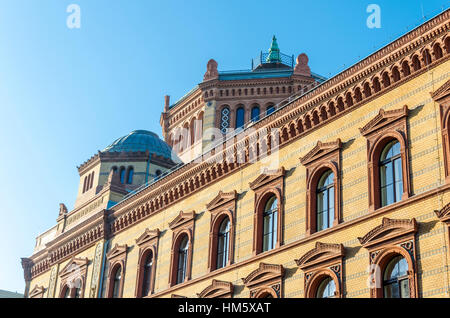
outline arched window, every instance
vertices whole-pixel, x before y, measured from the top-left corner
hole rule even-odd
[[[176,279],[177,284],[179,284],[185,281],[187,271],[188,253],[189,242],[187,236],[184,236],[180,244],[178,251],[178,258],[177,277],[177,281]]]
[[[132,184],[133,180],[134,169],[133,167],[129,167],[128,169],[127,180],[127,184]]]
[[[86,187],[87,183],[87,175],[84,179],[83,188],[82,193],[86,192],[86,191],[87,185]]]
[[[93,171],[92,170],[91,177],[89,187],[90,190],[93,186],[94,178],[94,176],[95,172]]]
[[[379,163],[380,175],[381,206],[385,206],[397,202],[401,200],[403,192],[402,163],[400,148],[400,144],[397,140],[393,140],[385,146],[381,154]]]
[[[254,122],[258,121],[260,116],[260,110],[259,106],[254,106],[251,111],[251,120]]]
[[[268,251],[273,249],[276,245],[277,237],[277,223],[278,215],[277,217],[278,209],[278,201],[275,194],[268,199],[264,209],[263,216],[263,241],[262,252]]]
[[[70,288],[66,285],[64,288],[64,290],[62,294],[63,296],[63,298],[71,298],[71,292]]]
[[[230,229],[230,222],[228,218],[225,218],[220,225],[218,234],[217,257],[217,264],[216,268],[218,269],[226,266],[228,262],[229,256],[229,251]]]
[[[123,185],[125,182],[125,175],[126,171],[125,167],[121,167],[120,170],[120,181]]]
[[[266,115],[269,115],[275,111],[275,109],[274,105],[269,105],[266,110]]]
[[[327,277],[320,283],[317,289],[316,298],[334,298],[335,296],[336,290],[336,286],[334,281],[331,277]]]
[[[245,111],[243,107],[239,107],[236,111],[236,126],[235,124],[236,129],[241,128],[244,126],[245,120]]]
[[[384,272],[383,276],[384,298],[410,298],[410,293],[408,273],[408,264],[405,258],[400,255],[393,258],[388,264]]]
[[[327,170],[322,176],[319,181],[317,188],[317,231],[319,231],[332,227],[334,220],[335,211],[334,210],[335,195],[334,190],[334,174],[331,170]]]
[[[81,280],[77,280],[75,283],[74,292],[74,298],[81,298],[82,288],[82,284]]]
[[[112,298],[119,298],[120,296],[120,286],[122,275],[122,270],[121,266],[118,266],[115,271],[113,275]]]
[[[146,255],[145,261],[143,265],[143,279],[142,292],[142,296],[147,296],[150,294],[151,290],[151,281],[153,265],[153,255],[152,251],[149,251],[147,257]]]

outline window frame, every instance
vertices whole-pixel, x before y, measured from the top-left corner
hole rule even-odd
[[[410,185],[410,167],[409,158],[408,129],[407,120],[409,111],[406,105],[399,109],[386,111],[381,108],[377,116],[376,116],[362,128],[359,129],[361,134],[366,138],[367,146],[368,175],[369,213],[383,207],[381,204],[380,171],[380,156],[386,145],[395,139],[400,143],[400,150],[402,165],[403,191],[401,201],[409,198],[411,194]]]
[[[106,297],[111,299],[113,295],[114,283],[113,284],[115,274],[118,267],[120,266],[121,270],[121,278],[119,286],[119,293],[118,291],[119,298],[123,297],[123,289],[126,272],[126,264],[128,248],[127,244],[121,245],[116,244],[106,255],[107,260],[109,265],[107,277],[107,284],[106,289],[107,293]]]
[[[154,292],[156,273],[160,232],[158,228],[154,230],[151,230],[147,228],[141,236],[135,240],[136,244],[139,248],[139,253],[137,267],[136,283],[135,296],[137,298],[143,298],[151,296]],[[145,268],[147,258],[149,253],[152,253],[153,260],[152,261],[153,263],[151,271],[149,291],[147,295],[143,295],[144,289]]]
[[[250,183],[250,188],[255,194],[254,204],[255,208],[254,213],[253,248],[253,256],[262,253],[263,243],[263,214],[267,201],[275,194],[278,203],[277,220],[277,239],[274,250],[283,245],[284,212],[284,203],[283,199],[285,170],[282,166],[280,169],[274,170],[269,170],[265,169],[263,173]]]
[[[342,222],[341,207],[341,157],[342,143],[339,137],[336,141],[323,143],[319,140],[315,147],[309,151],[306,155],[300,158],[300,162],[306,169],[306,235],[311,235],[325,230],[318,231],[317,222],[318,213],[317,212],[317,191],[318,185],[324,173],[326,173],[329,169],[334,175],[333,183],[334,191],[334,220],[331,228]]]
[[[75,297],[76,288],[69,285],[75,283],[79,280],[81,285],[80,287],[81,291],[80,298],[84,298],[85,291],[86,287],[86,279],[88,259],[86,258],[76,258],[74,255],[64,267],[59,274],[60,278],[60,298],[63,298],[64,294],[65,288],[69,288],[70,299]]]

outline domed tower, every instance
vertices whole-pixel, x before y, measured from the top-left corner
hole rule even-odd
[[[217,141],[235,131],[249,126],[272,113],[293,99],[313,89],[327,79],[312,72],[308,64],[309,60],[305,52],[296,57],[284,54],[280,50],[276,37],[274,35],[268,52],[261,52],[257,58],[251,60],[251,68],[247,70],[227,71],[219,71],[217,62],[213,59],[208,61],[203,81],[171,106],[169,96],[165,96],[165,106],[160,121],[165,141],[171,146],[183,162],[188,162],[198,157],[211,145],[213,140]]]
[[[115,193],[109,203],[109,206],[119,201],[125,195],[135,190],[141,186],[152,181],[180,162],[176,155],[172,153],[171,147],[158,137],[155,133],[144,130],[135,130],[124,136],[119,138],[78,167],[80,178],[78,193],[75,208],[85,203],[101,191],[107,185],[113,185]]]

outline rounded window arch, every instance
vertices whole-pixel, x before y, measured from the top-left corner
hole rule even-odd
[[[177,253],[178,253],[178,257],[176,277],[176,283],[179,284],[184,282],[186,278],[187,274],[188,258],[189,243],[189,239],[187,235],[185,234],[180,238],[180,242]]]
[[[240,106],[236,111],[236,123],[235,125],[236,129],[241,128],[244,126],[245,122],[245,110],[243,106]]]
[[[316,294],[316,298],[334,298],[336,294],[336,285],[334,281],[331,277],[326,277],[322,279],[317,288]]]
[[[144,261],[142,265],[142,269],[141,269],[143,274],[142,277],[142,298],[151,294],[151,284],[153,269],[153,265],[154,260],[153,253],[151,249],[149,249],[143,256]]]
[[[121,265],[117,265],[114,269],[112,273],[111,282],[111,298],[119,298],[120,296],[121,290],[122,271],[122,267]]]
[[[262,229],[262,252],[268,251],[273,249],[276,247],[278,232],[277,234],[278,226],[278,200],[276,195],[272,194],[266,201],[263,212],[262,219],[263,226]]]
[[[401,255],[395,255],[387,264],[384,270],[383,275],[383,294],[384,298],[410,298],[410,293],[408,269],[408,263],[406,259]]]
[[[230,221],[228,217],[224,217],[220,224],[218,229],[217,240],[217,252],[216,269],[223,268],[228,264],[229,258],[230,235]]]
[[[65,285],[63,288],[62,292],[61,293],[61,298],[71,298],[71,291],[68,285]]]
[[[254,122],[258,121],[260,117],[260,109],[259,105],[256,105],[252,108],[251,113],[251,121]]]
[[[334,174],[332,170],[328,169],[321,176],[317,185],[316,192],[316,231],[320,231],[332,227],[334,222],[335,212],[335,197],[334,178]]]
[[[380,185],[380,192],[381,206],[385,206],[397,202],[401,200],[403,193],[402,159],[401,156],[401,147],[400,143],[396,138],[387,144],[383,149],[380,156],[379,161]]]

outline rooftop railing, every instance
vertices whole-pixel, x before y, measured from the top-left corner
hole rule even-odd
[[[267,59],[269,55],[269,53],[265,53],[261,52],[259,57],[252,59],[252,71],[253,71],[261,65],[264,64],[268,64]],[[295,63],[294,55],[289,56],[280,52],[279,55],[280,55],[281,63],[294,69]]]

